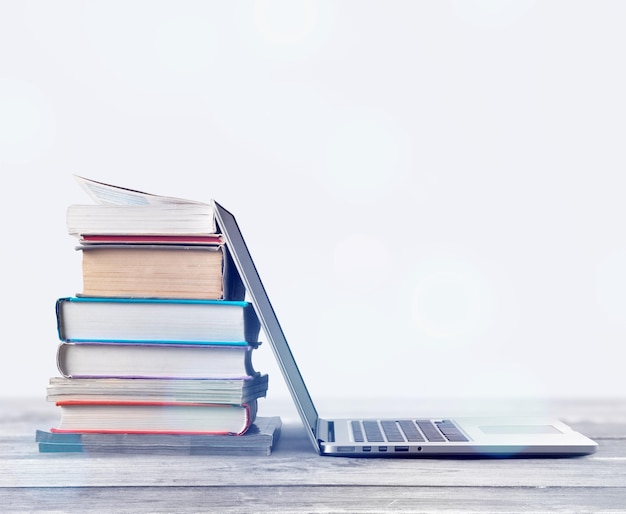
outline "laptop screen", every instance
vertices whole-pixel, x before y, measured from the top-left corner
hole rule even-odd
[[[310,437],[317,446],[315,435],[317,427],[318,414],[307,389],[266,292],[238,226],[233,215],[216,202],[214,202],[218,224],[226,241],[228,249],[249,295],[252,303],[259,318],[265,334],[269,340],[286,382],[303,422],[306,423]]]

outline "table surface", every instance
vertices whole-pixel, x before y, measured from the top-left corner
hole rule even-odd
[[[59,413],[56,407],[42,399],[0,399],[0,502],[3,512],[431,512],[626,512],[626,399],[544,400],[415,401],[411,406],[414,413],[428,416],[446,415],[441,409],[454,408],[457,414],[548,414],[556,416],[599,443],[596,454],[582,457],[549,459],[382,459],[323,457],[314,452],[292,405],[285,400],[260,405],[260,415],[281,415],[283,427],[280,439],[271,456],[251,457],[145,455],[40,454],[34,439],[35,429],[48,429],[58,423]],[[372,409],[393,416],[407,403],[370,400],[362,403],[347,399],[347,403],[354,412],[345,413],[367,415]],[[339,415],[341,402],[332,400],[324,402],[327,416]]]

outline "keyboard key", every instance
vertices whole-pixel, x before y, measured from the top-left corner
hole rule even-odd
[[[357,442],[364,442],[364,438],[362,430],[359,421],[351,421],[351,426],[353,434],[354,441]]]
[[[384,442],[384,438],[380,429],[377,421],[363,421],[363,427],[365,431],[366,440],[370,442]]]
[[[404,442],[405,440],[397,425],[395,421],[389,420],[384,420],[380,422],[388,442]]]
[[[435,423],[439,429],[450,442],[464,442],[469,440],[456,426],[452,421],[448,420],[443,420]]]
[[[446,440],[433,423],[429,420],[417,420],[416,423],[422,432],[427,441],[432,442],[446,442]]]
[[[405,436],[407,441],[412,442],[423,442],[424,439],[412,420],[402,420],[397,421]]]

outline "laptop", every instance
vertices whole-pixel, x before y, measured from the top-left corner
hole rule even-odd
[[[232,258],[244,284],[278,363],[314,450],[323,456],[396,457],[423,457],[432,458],[462,456],[473,457],[516,457],[537,456],[552,457],[586,455],[596,451],[598,444],[557,419],[519,417],[461,417],[425,418],[421,416],[408,416],[403,418],[381,419],[369,416],[365,419],[347,417],[336,419],[325,419],[320,417],[300,372],[234,216],[214,200],[216,218]]]

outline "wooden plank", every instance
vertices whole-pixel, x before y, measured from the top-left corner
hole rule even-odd
[[[59,417],[56,408],[42,400],[22,401],[0,401],[0,500],[4,510],[31,511],[33,505],[52,510],[69,511],[74,502],[82,512],[87,504],[93,512],[140,510],[153,511],[198,510],[227,512],[288,510],[293,511],[347,511],[426,510],[430,511],[465,510],[504,512],[548,510],[571,512],[587,512],[602,509],[613,512],[626,512],[626,480],[626,402],[614,400],[563,403],[560,408],[566,421],[600,443],[597,454],[585,457],[554,459],[499,459],[477,460],[447,459],[382,459],[319,457],[313,450],[299,421],[295,418],[285,422],[281,438],[272,456],[248,459],[239,457],[136,455],[40,454],[34,439],[35,429],[52,427]]]
[[[302,428],[291,425],[284,428],[282,438],[272,456],[251,458],[215,456],[49,454],[39,454],[33,438],[0,438],[0,450],[5,455],[0,482],[0,487],[73,487],[136,486],[240,486],[269,485],[388,486],[444,486],[475,487],[480,486],[521,487],[619,487],[626,484],[626,439],[602,439],[597,454],[584,457],[552,459],[382,459],[321,457],[313,453]]]
[[[378,512],[475,512],[506,513],[549,512],[583,513],[598,512],[625,513],[626,488],[588,487],[580,488],[558,487],[397,487],[345,486],[323,487],[291,486],[237,487],[151,487],[19,488],[0,489],[0,501],[4,512],[34,512],[41,511],[106,513],[115,512],[209,512],[231,513],[252,512],[258,513],[273,512]]]

